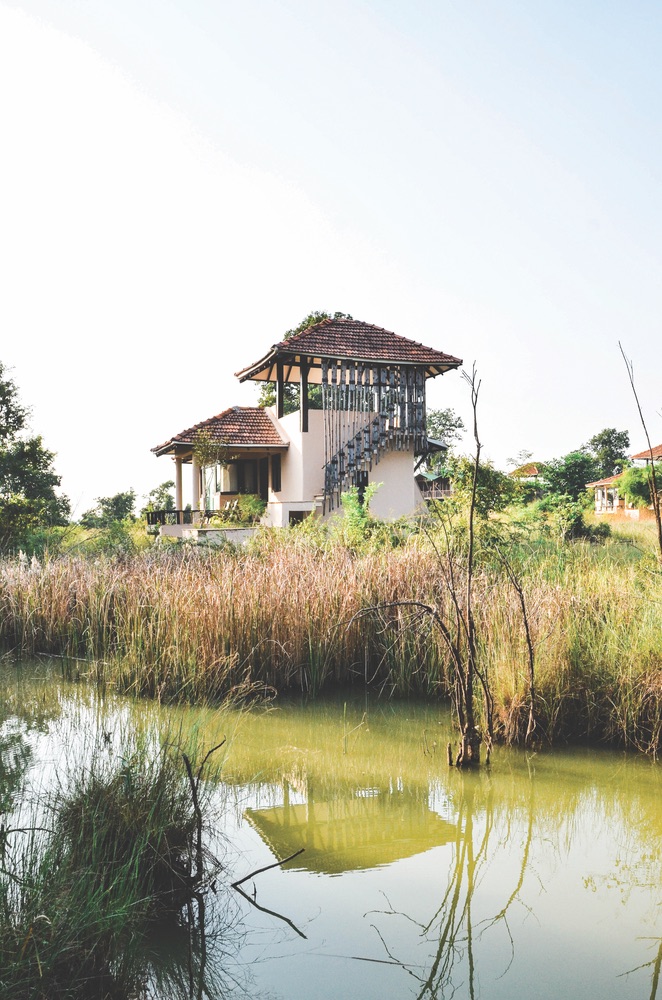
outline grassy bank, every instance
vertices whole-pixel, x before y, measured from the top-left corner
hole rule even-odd
[[[183,754],[166,741],[162,748],[152,740],[116,753],[102,743],[70,774],[41,793],[37,789],[26,804],[22,793],[13,806],[5,802],[8,824],[4,827],[0,870],[0,996],[19,999],[56,1000],[67,998],[98,998],[124,1000],[140,995],[151,974],[150,944],[166,934],[180,957],[170,964],[171,978],[187,980],[194,966],[201,969],[201,937],[204,933],[203,894],[218,868],[207,859],[204,868],[197,863],[198,814],[205,805],[204,785],[194,801]]]
[[[61,557],[28,566],[9,561],[0,568],[0,644],[17,656],[51,654],[78,660],[73,669],[123,690],[173,700],[199,700],[268,689],[318,692],[333,685],[364,684],[387,695],[420,694],[437,697],[448,695],[448,654],[439,630],[417,611],[398,606],[355,619],[364,608],[404,601],[422,601],[450,614],[444,564],[429,537],[419,533],[396,547],[350,546],[295,531],[266,534],[255,546],[243,551],[153,550],[128,557],[92,559]],[[522,585],[535,652],[537,737],[546,740],[578,739],[607,740],[653,752],[659,750],[662,721],[662,576],[644,530],[633,537],[617,536],[601,545],[530,536],[509,543],[508,556]],[[509,742],[522,742],[526,728],[529,696],[528,654],[520,601],[501,565],[487,554],[479,561],[474,584],[474,607],[481,660],[491,676],[498,736]]]

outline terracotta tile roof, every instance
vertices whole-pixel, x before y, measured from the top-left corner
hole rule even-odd
[[[224,411],[181,432],[162,444],[151,450],[159,455],[174,450],[175,445],[193,445],[198,435],[203,434],[210,442],[229,445],[233,447],[287,447],[265,409],[258,407],[243,407],[235,406]]]
[[[586,484],[586,489],[601,486],[608,486],[613,484],[620,479],[623,475],[623,473],[618,473],[618,474],[593,482]]]
[[[530,478],[540,476],[540,471],[536,463],[532,462],[529,462],[513,470],[509,474],[509,476],[515,478]]]
[[[650,460],[650,450],[647,449],[639,453],[630,456],[632,460]],[[652,447],[653,459],[656,461],[662,458],[662,444]]]
[[[277,359],[287,360],[298,356],[316,359],[349,359],[377,363],[397,363],[425,366],[431,375],[462,365],[461,359],[429,347],[374,325],[351,319],[327,319],[295,335],[272,346],[271,350],[259,361],[236,373],[240,380],[253,377],[271,367]]]

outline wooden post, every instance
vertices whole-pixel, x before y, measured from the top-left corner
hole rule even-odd
[[[283,366],[282,360],[277,363],[276,398],[276,414],[278,419],[282,418],[284,414],[284,389]]]
[[[301,360],[300,367],[300,428],[301,432],[308,432],[308,425],[309,421],[308,414],[309,407],[308,394],[308,365]]]
[[[179,456],[175,456],[175,506],[176,510],[183,510],[183,505],[182,473],[182,458]]]
[[[192,458],[192,509],[194,512],[199,510],[200,502],[200,468],[197,457],[194,454]],[[195,513],[193,516],[195,524],[196,518]]]

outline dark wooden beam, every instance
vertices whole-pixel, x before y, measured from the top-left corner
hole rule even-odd
[[[276,386],[276,410],[277,418],[280,419],[284,416],[284,388],[283,365],[279,360],[276,367],[277,371]]]
[[[308,366],[302,358],[300,365],[300,428],[301,432],[308,432],[309,426],[309,421],[308,414],[309,410],[308,389]]]

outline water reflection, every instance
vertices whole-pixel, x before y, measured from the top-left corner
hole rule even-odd
[[[45,686],[26,693],[26,711],[5,722],[5,737],[20,731],[23,741],[8,744],[3,760],[12,794],[21,796],[24,770],[38,760],[42,780],[57,773],[62,754],[75,762],[90,731],[110,734],[105,753],[119,752],[120,735],[166,726],[175,733],[195,729],[210,747],[227,734],[229,753],[217,791],[218,818],[210,850],[226,859],[216,895],[205,898],[204,936],[183,924],[168,937],[144,943],[145,996],[173,997],[266,995],[296,1000],[359,996],[364,1000],[464,997],[500,1000],[532,996],[542,1000],[579,996],[586,1000],[661,1000],[662,769],[657,765],[618,753],[573,750],[528,755],[497,750],[491,770],[466,775],[447,768],[442,750],[450,732],[447,717],[439,709],[410,705],[358,706],[354,713],[341,702],[229,716],[212,709],[193,711],[109,698],[100,703],[90,688]],[[301,849],[305,852],[288,865],[258,874],[245,885],[248,901],[230,889],[231,883]]]
[[[333,798],[326,789],[318,795],[314,780],[299,781],[295,786],[283,779],[282,805],[246,809],[245,817],[278,858],[289,856],[303,849],[303,853],[297,860],[297,866],[312,872],[337,875],[344,872],[383,866],[449,842],[455,837],[455,827],[430,809],[428,793],[419,787],[406,788],[402,784],[356,788],[338,788]]]
[[[356,785],[356,768],[339,754],[331,768],[323,733],[317,729],[314,755],[297,734],[297,778],[253,788],[255,800],[244,812],[246,822],[276,858],[304,848],[293,870],[269,886],[269,895],[291,914],[314,913],[316,900],[322,910],[306,928],[317,962],[323,955],[354,964],[344,978],[362,998],[387,994],[426,1000],[451,996],[504,998],[516,996],[604,998],[658,998],[662,954],[659,933],[662,898],[660,768],[621,754],[569,751],[528,756],[501,751],[491,770],[471,775],[445,769],[441,762],[404,766],[403,757],[387,779],[383,754],[361,763],[368,782]],[[316,976],[308,963],[305,992],[275,974],[283,996],[325,998],[326,980],[321,962]],[[306,874],[341,876],[339,883],[306,883]],[[297,947],[293,971],[306,954]],[[271,954],[281,962],[284,953],[276,946]]]
[[[475,823],[478,787],[475,775],[461,774],[459,778],[459,789],[455,797],[456,835],[453,845],[453,856],[438,907],[426,921],[420,921],[406,913],[388,910],[372,916],[401,917],[417,927],[420,939],[428,944],[430,951],[427,967],[422,971],[405,960],[398,958],[396,946],[389,944],[386,934],[378,931],[388,959],[396,962],[418,983],[417,1000],[435,1000],[453,993],[464,983],[469,1000],[475,999],[481,938],[488,931],[503,923],[511,949],[503,975],[514,961],[515,941],[509,923],[509,912],[514,905],[523,903],[520,897],[527,869],[533,830],[533,810],[529,811],[524,836],[519,855],[520,861],[517,882],[498,899],[503,902],[491,917],[482,917],[477,923],[474,911],[474,897],[485,870],[494,860],[491,842],[495,832],[493,789],[489,787],[486,795],[482,795],[480,823]]]

